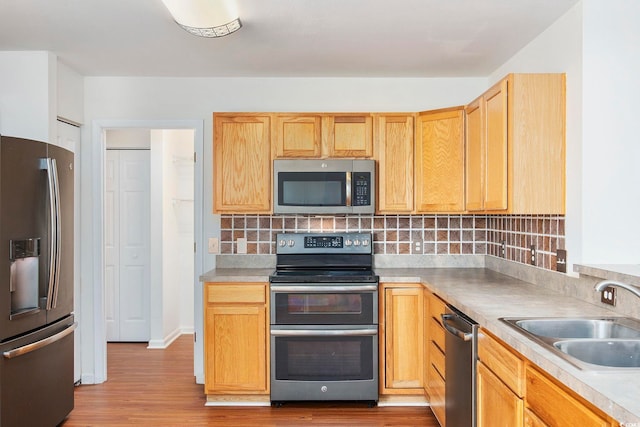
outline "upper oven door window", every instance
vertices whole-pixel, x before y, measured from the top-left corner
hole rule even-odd
[[[280,206],[326,206],[331,207],[347,205],[347,184],[348,174],[345,172],[310,172],[280,172],[277,174],[278,196],[277,204]]]
[[[271,299],[272,324],[283,325],[366,325],[377,324],[377,291],[338,291],[324,290],[320,287],[315,290],[308,290],[288,291],[272,285]]]

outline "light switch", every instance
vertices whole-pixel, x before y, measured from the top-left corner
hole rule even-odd
[[[219,252],[219,239],[216,237],[212,237],[208,239],[208,252],[211,254],[218,254]]]

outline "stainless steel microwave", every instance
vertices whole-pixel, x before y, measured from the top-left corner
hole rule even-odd
[[[375,160],[335,159],[314,160],[310,159],[284,159],[274,161],[273,199],[274,203],[274,214],[373,214],[375,210]]]

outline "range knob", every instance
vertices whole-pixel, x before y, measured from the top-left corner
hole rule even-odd
[[[278,242],[278,244],[280,247],[284,247],[286,245],[286,241],[284,239],[280,239]]]
[[[328,390],[327,386],[322,386],[321,388],[321,392],[326,393]]]
[[[347,238],[344,243],[346,247],[347,246],[351,246],[353,242],[351,242],[353,241]]]
[[[295,241],[293,239],[289,239],[287,243],[289,247],[293,247],[295,245]]]
[[[359,239],[355,239],[353,243],[355,247],[356,246],[360,246],[361,243]]]
[[[362,245],[365,246],[369,246],[370,242],[369,239],[365,239],[362,241]]]

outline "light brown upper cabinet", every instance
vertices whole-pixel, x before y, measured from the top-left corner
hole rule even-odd
[[[374,114],[374,158],[377,162],[377,185],[378,190],[377,201],[377,213],[395,213],[402,212],[409,213],[413,210],[414,164],[413,150],[414,138],[414,114]]]
[[[476,100],[467,106],[467,149],[466,182],[467,210],[520,214],[564,214],[565,208],[565,74],[510,74],[491,88]]]
[[[456,107],[449,109],[437,110],[419,113],[417,120],[415,145],[415,212],[460,212],[464,210],[464,107]]]
[[[360,114],[346,114],[292,113],[288,114],[273,114],[273,141],[275,158],[369,158],[373,156],[373,119],[370,113]]]
[[[273,118],[273,140],[276,158],[317,158],[321,157],[322,151],[322,119],[321,115],[315,114],[291,114],[289,115],[275,115]]]
[[[270,116],[266,114],[244,114],[240,113],[226,114],[214,113],[214,212],[219,213],[271,213],[271,179],[272,172],[270,126]]]
[[[326,157],[344,157],[369,158],[373,156],[373,117],[368,113],[364,114],[340,114],[324,115],[322,119],[322,132],[323,144],[326,149]]]
[[[466,192],[466,209],[470,211],[480,211],[484,210],[484,198],[485,179],[484,175],[485,167],[485,156],[484,117],[484,108],[481,103],[482,98],[478,98],[471,103],[465,108],[466,118],[466,184],[465,188]],[[505,181],[505,190],[506,188],[506,179]]]

